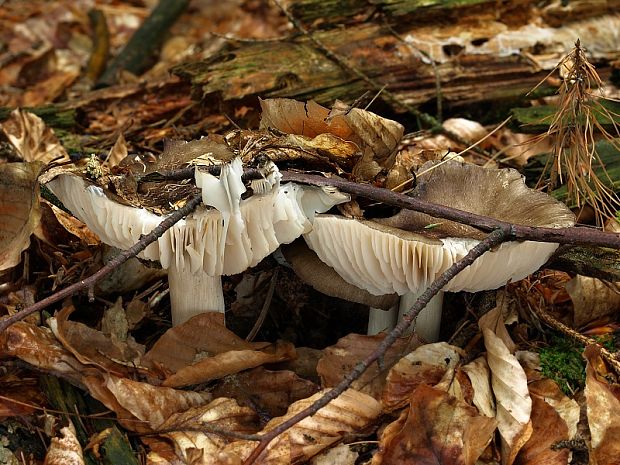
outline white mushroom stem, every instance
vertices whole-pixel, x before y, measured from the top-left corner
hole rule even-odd
[[[407,311],[409,311],[417,299],[423,291],[416,293],[408,293],[400,297],[399,307],[396,306],[386,311],[374,308],[369,309],[368,329],[367,334],[373,335],[383,331],[389,331],[393,329]],[[442,314],[443,293],[441,290],[437,295],[432,298],[424,309],[419,314],[413,327],[413,331],[426,342],[437,342],[439,338],[440,327]]]
[[[389,331],[394,328],[397,323],[398,313],[398,306],[395,306],[387,310],[370,307],[369,310],[368,324],[367,335],[374,335],[384,331]]]
[[[439,336],[441,323],[443,302],[443,291],[439,291],[428,303],[424,309],[418,315],[413,326],[413,330],[420,338],[429,343],[439,341]],[[419,297],[425,290],[415,293],[411,292],[401,296],[399,307],[398,320],[399,322],[405,313],[409,311]]]
[[[177,267],[173,261],[168,271],[168,277],[171,303],[172,321],[173,327],[183,323],[196,315],[209,311],[224,313],[225,307],[220,276],[211,276],[207,274],[201,269],[194,273],[190,272],[189,267]]]

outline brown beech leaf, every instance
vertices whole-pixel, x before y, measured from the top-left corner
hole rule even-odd
[[[203,392],[183,391],[165,387],[154,386],[150,384],[119,377],[105,373],[99,375],[85,377],[84,382],[92,396],[100,401],[110,409],[116,413],[124,427],[133,431],[144,432],[157,430],[173,413],[181,412],[208,403],[212,397],[209,393]]]
[[[74,426],[70,423],[68,427],[63,427],[59,432],[64,436],[61,438],[52,438],[45,458],[44,465],[83,465],[84,463],[82,448],[77,438]]]
[[[80,386],[83,374],[88,372],[87,367],[82,364],[68,351],[60,344],[49,329],[21,321],[12,325],[5,331],[5,346],[4,355],[14,356],[45,372],[63,377]]]
[[[309,465],[355,465],[360,453],[354,451],[346,444],[340,444],[312,458]]]
[[[461,368],[469,378],[474,391],[473,400],[473,404],[478,408],[479,412],[486,416],[494,418],[496,414],[495,401],[492,390],[490,370],[487,361],[483,356],[477,358]]]
[[[39,223],[40,218],[39,199],[38,201],[39,190],[37,178],[42,166],[38,161],[31,163],[10,163],[0,164],[0,271],[10,268],[18,264],[21,259],[21,252],[30,245],[30,237]]]
[[[391,464],[407,465],[430,464],[473,465],[492,439],[497,423],[494,419],[478,414],[476,408],[466,404],[442,390],[422,384],[411,395],[408,409],[404,410],[399,419],[387,426],[381,435],[378,453],[373,456],[372,465]]]
[[[497,410],[496,417],[502,441],[502,465],[511,465],[520,449],[528,440],[532,433],[532,425],[530,419],[532,401],[528,391],[526,374],[516,358],[505,345],[504,341],[488,328],[484,328],[483,333],[485,345],[487,352],[487,360],[491,373],[492,387],[496,400]]]
[[[574,439],[577,433],[577,429],[580,418],[580,407],[577,401],[565,395],[554,381],[549,379],[544,378],[536,381],[530,381],[528,387],[532,398],[537,397],[542,399],[554,409],[567,425],[568,431],[568,440]]]
[[[573,303],[573,325],[577,328],[582,327],[589,323],[602,317],[616,313],[620,311],[620,289],[615,284],[606,282],[595,278],[578,275],[564,285]]]
[[[586,370],[586,383],[585,392],[588,422],[591,435],[590,461],[598,465],[618,464],[620,455],[620,385],[612,372],[608,370],[600,354],[600,348],[597,344],[585,347],[584,355],[587,361]]]
[[[257,428],[257,415],[252,409],[239,406],[234,399],[218,398],[206,405],[189,409],[171,416],[166,422],[161,425],[160,430],[166,432],[162,435],[173,441],[176,455],[182,462],[188,464],[199,463],[203,465],[217,464],[218,451],[231,441],[225,436],[208,432],[209,427],[239,433],[254,433]]]
[[[128,154],[128,150],[126,141],[122,133],[118,137],[115,143],[106,157],[104,164],[109,168],[117,166],[122,160],[126,158]]]
[[[261,129],[273,128],[288,134],[293,134],[314,137],[320,134],[330,133],[343,139],[351,141],[354,133],[342,116],[336,116],[329,119],[330,111],[313,101],[304,102],[283,98],[275,98],[273,99],[259,99],[262,112],[260,125]]]
[[[376,400],[369,396],[353,389],[349,389],[321,409],[315,414],[304,419],[272,441],[260,455],[254,463],[258,465],[293,465],[303,463],[323,450],[341,439],[345,433],[355,433],[359,434],[370,427],[379,415],[381,410],[380,405]],[[225,447],[219,454],[220,464],[239,463],[248,457],[257,444],[253,441],[235,441]],[[272,420],[264,427],[263,432],[269,431],[296,414],[308,407],[329,390],[325,390],[305,399],[296,402],[290,406],[286,415]]]
[[[448,370],[455,367],[462,355],[462,350],[445,342],[438,343],[428,344],[419,347],[398,361],[389,371],[381,399],[383,409],[388,412],[401,408],[407,405],[410,395],[419,384],[436,385]]]
[[[274,363],[295,358],[295,350],[293,345],[285,341],[274,344],[244,341],[225,327],[223,314],[216,312],[207,312],[194,317],[183,324],[170,329],[159,339],[153,347],[142,359],[142,365],[162,371],[165,377],[163,385],[170,387],[180,387],[216,379],[267,363]]]
[[[283,415],[292,402],[309,397],[317,391],[318,387],[313,383],[298,376],[291,371],[274,371],[266,370],[262,366],[254,369],[235,374],[229,375],[219,382],[215,388],[211,391],[214,397],[231,397],[237,400],[241,405],[254,408],[259,412],[268,414],[270,418]]]
[[[533,429],[532,435],[519,452],[515,461],[517,465],[528,465],[539,464],[550,465],[554,464],[561,465],[567,464],[569,459],[569,449],[551,449],[554,443],[571,439],[568,426],[560,414],[547,400],[547,394],[557,398],[563,395],[555,383],[547,379],[539,381],[535,381],[529,385],[532,399],[532,409],[531,418]],[[578,419],[579,407],[573,399],[575,405]]]
[[[39,410],[45,405],[45,398],[40,388],[37,375],[33,376],[28,374],[27,370],[13,370],[9,368],[5,368],[9,372],[3,373],[0,377],[0,386],[2,386],[2,394],[0,397],[0,421],[10,417],[29,415]]]
[[[325,348],[323,357],[318,361],[317,371],[321,379],[322,387],[331,387],[336,385],[362,360],[375,350],[384,338],[386,334],[379,334],[371,336],[354,334],[350,334],[338,340],[336,345]],[[414,338],[399,338],[387,351],[383,358],[383,369],[374,363],[364,372],[360,378],[353,382],[352,388],[368,394],[378,400],[380,400],[388,372],[391,366],[398,361],[403,353],[408,353],[420,344]]]
[[[69,351],[82,363],[86,365],[93,365],[104,371],[120,376],[128,376],[136,371],[135,369],[144,351],[144,347],[136,342],[131,338],[126,341],[121,341],[110,337],[82,323],[67,320],[75,309],[71,304],[63,308],[57,315],[49,320],[50,327],[61,344]]]
[[[28,162],[39,161],[46,164],[53,160],[64,161],[70,161],[67,153],[55,135],[52,129],[46,126],[42,119],[36,115],[25,110],[19,109],[15,109],[11,113],[8,119],[0,123],[0,128],[4,133],[24,161]]]
[[[100,244],[100,240],[86,225],[67,213],[43,199],[40,204],[42,216],[41,223],[41,227],[43,236],[37,236],[53,245],[67,244],[78,239],[87,245],[96,245]]]

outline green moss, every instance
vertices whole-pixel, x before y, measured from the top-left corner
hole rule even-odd
[[[553,336],[551,343],[548,347],[540,349],[539,354],[540,354],[541,368],[544,376],[555,381],[565,394],[571,395],[576,391],[584,387],[585,380],[585,361],[582,356],[583,349],[572,341],[563,337]]]

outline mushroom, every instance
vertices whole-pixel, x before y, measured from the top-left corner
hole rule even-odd
[[[396,293],[401,295],[400,315],[406,311],[417,297],[444,271],[467,254],[485,235],[472,227],[408,210],[403,210],[391,218],[373,220],[355,220],[332,215],[316,215],[312,230],[304,235],[305,240],[318,256],[348,282],[377,295]],[[420,199],[483,215],[516,224],[560,228],[574,225],[574,215],[566,206],[547,195],[528,188],[520,174],[514,169],[486,169],[476,165],[450,161],[442,164],[431,162],[425,164],[413,195]],[[443,291],[478,291],[498,288],[511,280],[520,280],[543,265],[559,244],[524,241],[505,243],[486,253],[448,283]],[[416,333],[429,341],[437,341],[441,316],[441,295],[422,311],[416,323]],[[369,326],[381,330],[384,323],[372,321],[377,312],[371,312]]]
[[[291,183],[280,185],[281,175],[274,164],[270,162],[264,168],[265,178],[251,182],[253,195],[242,200],[241,196],[247,191],[241,179],[243,168],[240,158],[223,165],[219,178],[197,169],[195,174],[196,184],[201,189],[204,204],[193,213],[177,223],[139,255],[143,258],[159,262],[168,273],[173,325],[177,325],[204,311],[224,312],[224,301],[220,276],[239,273],[257,264],[281,244],[290,242],[311,229],[311,222],[316,212],[325,212],[336,204],[346,201],[350,198],[334,189],[320,189]],[[121,249],[127,249],[161,222],[165,217],[144,209],[121,204],[108,197],[103,189],[74,174],[62,174],[47,183],[48,187],[76,217],[82,221],[106,243]]]

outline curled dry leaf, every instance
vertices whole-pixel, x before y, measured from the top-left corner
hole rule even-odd
[[[128,156],[128,152],[127,145],[126,141],[122,133],[118,137],[115,143],[108,154],[105,159],[104,164],[107,168],[111,168],[116,166],[124,159]]]
[[[22,109],[15,109],[11,113],[8,119],[0,123],[0,128],[4,133],[24,161],[28,162],[39,161],[47,164],[53,160],[62,161],[69,161],[68,155],[51,128],[47,127],[41,118],[34,114]]]
[[[492,439],[497,423],[494,419],[478,414],[476,408],[466,404],[442,390],[422,384],[415,389],[409,400],[409,408],[403,411],[399,419],[387,426],[381,435],[378,453],[373,457],[372,465],[389,464],[407,465],[430,464],[473,465]]]
[[[591,345],[585,348],[584,355],[587,361],[586,370],[586,383],[585,392],[588,422],[591,435],[591,444],[590,457],[591,463],[601,464],[617,464],[620,456],[620,387],[617,379],[612,372],[608,370],[600,354],[600,347],[596,345]]]
[[[573,326],[579,328],[593,321],[606,316],[611,315],[620,311],[620,287],[615,283],[610,283],[594,278],[578,275],[564,285],[573,303]]]
[[[313,383],[298,376],[291,371],[274,371],[266,370],[262,366],[254,369],[231,375],[226,377],[211,391],[214,397],[231,397],[235,399],[242,405],[255,408],[257,411],[272,417],[284,415],[289,405],[295,401],[309,397],[317,391],[318,387]]]
[[[336,385],[362,360],[375,350],[384,338],[386,334],[381,334],[370,336],[354,334],[350,334],[338,340],[336,345],[325,348],[323,357],[318,362],[317,369],[323,387],[331,387]],[[409,352],[420,344],[414,338],[399,338],[384,354],[382,368],[374,363],[364,372],[360,378],[353,382],[352,388],[368,394],[377,400],[381,399],[388,370],[400,359],[401,354]]]
[[[196,316],[184,323],[168,330],[142,359],[142,364],[154,370],[161,371],[165,378],[163,386],[177,387],[195,384],[219,378],[267,363],[275,363],[295,358],[295,350],[292,344],[285,342],[279,342],[275,344],[244,341],[224,326],[224,315],[217,312],[207,312]]]
[[[490,370],[487,361],[483,356],[477,358],[461,368],[469,378],[474,392],[473,399],[473,403],[483,415],[493,418],[496,416],[495,401],[491,386],[491,381]]]
[[[41,409],[45,402],[45,398],[39,386],[38,377],[30,375],[24,370],[13,370],[6,368],[7,372],[0,376],[0,384],[2,387],[2,395],[0,398],[0,422],[7,418],[18,416],[27,416]]]
[[[65,244],[78,239],[88,246],[101,244],[99,238],[83,223],[54,205],[44,200],[41,201],[42,219],[42,229],[43,235],[42,239],[53,245]]]
[[[258,465],[293,465],[303,463],[323,450],[341,439],[347,433],[355,433],[359,434],[370,427],[380,414],[380,405],[374,398],[355,390],[349,389],[321,409],[315,414],[304,419],[273,440],[254,462]],[[218,464],[239,463],[246,459],[255,447],[257,443],[253,441],[235,441],[228,445],[220,452]],[[308,407],[329,390],[325,390],[305,399],[296,402],[290,406],[286,415],[272,420],[265,426],[262,432],[269,431],[296,414]]]
[[[62,438],[52,438],[45,458],[44,465],[84,465],[84,460],[81,446],[77,438],[74,426],[70,423],[68,427],[63,427],[60,431],[63,436]]]
[[[235,400],[226,398],[218,398],[206,405],[199,407],[195,407],[173,415],[160,427],[160,431],[168,431],[163,435],[174,442],[176,456],[184,463],[199,463],[203,465],[217,464],[218,452],[231,441],[225,436],[209,433],[209,427],[239,433],[254,433],[257,428],[257,415],[252,409],[239,406]]]
[[[442,379],[447,370],[455,367],[463,354],[461,349],[444,342],[428,344],[419,347],[398,361],[389,371],[381,399],[383,410],[390,412],[403,407],[408,403],[411,394],[419,384],[434,385]]]
[[[60,376],[78,385],[82,385],[82,375],[88,372],[87,367],[82,364],[68,351],[60,344],[49,329],[24,322],[17,322],[8,328],[5,333],[6,337],[4,355],[14,356],[45,372]]]
[[[529,385],[532,402],[532,409],[531,418],[533,429],[532,435],[519,452],[516,459],[515,463],[520,465],[545,463],[550,465],[554,464],[561,465],[567,464],[569,459],[569,449],[553,449],[552,447],[556,442],[572,439],[569,427],[562,414],[553,404],[569,407],[570,410],[563,409],[572,423],[572,428],[575,432],[579,418],[579,407],[576,401],[564,396],[556,384],[548,379],[533,382]]]
[[[40,213],[38,196],[39,190],[37,178],[42,166],[38,161],[31,163],[10,163],[0,164],[0,271],[10,268],[18,264],[21,259],[21,252],[30,245],[30,236],[38,225],[40,218]]]
[[[347,444],[340,444],[316,456],[310,461],[310,465],[355,465],[359,455],[358,453],[353,451]]]
[[[528,440],[532,433],[532,425],[530,419],[532,402],[527,387],[527,378],[525,372],[514,355],[508,349],[502,339],[489,329],[484,327],[483,332],[485,345],[487,352],[487,360],[491,373],[493,391],[496,399],[497,409],[496,417],[502,441],[502,465],[511,465],[520,449]]]
[[[97,375],[85,377],[84,382],[92,396],[100,401],[110,409],[116,413],[124,427],[132,431],[145,432],[156,430],[174,413],[181,412],[208,403],[212,397],[209,393],[177,390],[170,388],[155,386],[150,384],[119,377],[105,373]]]
[[[104,371],[120,376],[128,376],[136,371],[135,369],[144,351],[144,347],[130,338],[125,341],[116,340],[82,323],[67,320],[75,309],[72,305],[65,307],[54,317],[49,319],[49,325],[59,342],[84,365],[93,365]]]

